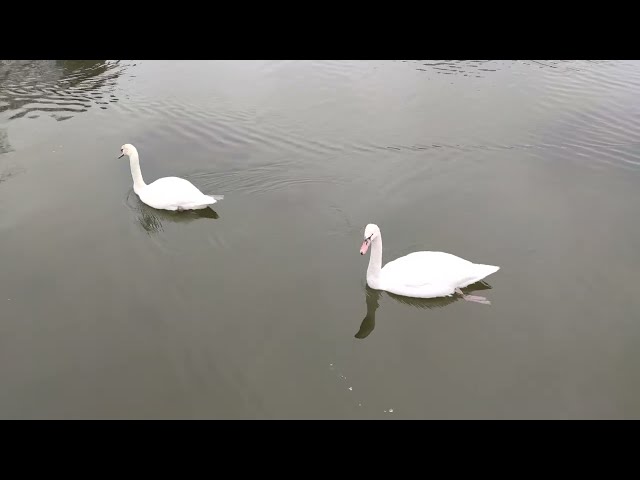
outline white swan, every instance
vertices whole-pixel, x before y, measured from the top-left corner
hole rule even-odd
[[[210,196],[204,194],[190,182],[178,177],[169,177],[161,178],[148,185],[144,182],[141,172],[137,148],[130,144],[124,144],[121,148],[121,154],[118,158],[127,155],[130,161],[130,167],[134,185],[133,190],[145,204],[157,209],[176,211],[203,209],[221,200],[224,196]]]
[[[479,281],[499,270],[499,266],[476,264],[451,254],[440,252],[421,251],[412,253],[388,263],[382,268],[382,239],[379,227],[374,224],[370,224],[365,227],[364,238],[359,254],[364,255],[371,245],[371,253],[366,277],[368,285],[373,289],[386,291],[403,296],[421,298],[430,298],[450,296],[456,293],[461,295],[467,300],[485,304],[491,304],[486,298],[482,297],[464,294],[460,289]]]

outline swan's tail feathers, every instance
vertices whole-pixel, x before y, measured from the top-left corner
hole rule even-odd
[[[479,280],[483,279],[501,269],[499,268],[501,267],[497,266],[480,264],[476,264],[476,269],[478,273],[478,280]]]
[[[492,274],[498,271],[501,267],[490,265],[478,264],[474,264],[474,268],[470,274],[466,279],[459,283],[459,288],[464,288],[477,282],[483,281],[487,277]]]
[[[210,205],[217,203],[217,201],[222,200],[224,197],[224,195],[205,195],[206,198],[210,200],[206,203]]]

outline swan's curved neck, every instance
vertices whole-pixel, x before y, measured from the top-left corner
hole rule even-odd
[[[370,251],[370,258],[368,267],[367,272],[367,279],[369,283],[373,282],[375,284],[379,280],[382,263],[382,239],[380,234],[375,238],[373,239],[371,244]]]
[[[131,173],[134,185],[134,192],[138,193],[138,191],[146,186],[142,176],[140,166],[138,153],[135,152],[130,155],[130,165]]]

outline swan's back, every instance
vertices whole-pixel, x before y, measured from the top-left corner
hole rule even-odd
[[[388,263],[382,268],[381,273],[385,285],[391,285],[404,286],[409,288],[432,287],[438,286],[447,289],[463,288],[478,281],[500,269],[496,266],[477,264],[451,254],[443,252],[420,251],[412,253]]]
[[[212,196],[205,195],[190,182],[184,179],[177,177],[166,177],[158,179],[144,188],[141,194],[141,198],[146,203],[155,208],[174,210],[183,209],[203,208],[217,202]]]

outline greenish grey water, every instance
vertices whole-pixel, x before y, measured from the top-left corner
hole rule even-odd
[[[0,61],[0,384],[0,418],[354,418],[639,418],[640,297],[637,293],[640,189],[640,62],[621,61],[251,61],[187,62],[121,61]],[[492,301],[488,306],[452,299],[418,301],[372,291],[365,286],[366,259],[358,254],[365,224],[373,222],[382,228],[385,262],[418,249],[444,250],[478,262],[502,266],[480,293]],[[145,180],[174,175],[185,177],[207,193],[226,195],[208,214],[168,214],[143,206],[134,194],[127,160],[116,158],[123,143],[137,145]]]

